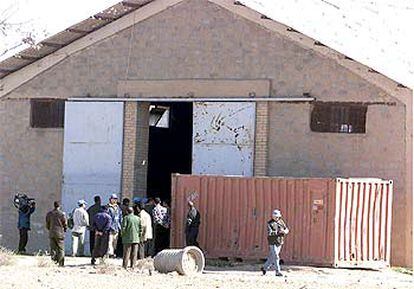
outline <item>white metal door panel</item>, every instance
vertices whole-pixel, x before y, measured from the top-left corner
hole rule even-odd
[[[255,103],[241,102],[195,102],[193,109],[193,151],[192,174],[209,174],[232,175],[253,176],[253,170],[254,143],[255,129]]]
[[[63,169],[62,202],[63,210],[68,214],[75,208],[79,199],[83,199],[87,201],[89,205],[93,205],[93,196],[100,195],[103,203],[107,202],[110,194],[115,193],[119,195],[121,186],[121,173],[123,130],[123,102],[66,102],[65,107],[64,142]],[[66,251],[71,249],[70,234],[68,234],[65,239]],[[89,247],[88,242],[85,242],[85,252]],[[89,242],[89,237],[84,240]]]

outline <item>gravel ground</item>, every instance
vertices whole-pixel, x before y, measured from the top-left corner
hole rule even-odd
[[[69,288],[73,289],[88,288],[144,288],[144,286],[148,288],[227,288],[235,289],[248,288],[282,288],[286,289],[335,288],[414,288],[413,279],[411,275],[400,273],[390,269],[380,271],[364,270],[355,270],[322,268],[295,266],[283,266],[285,277],[275,277],[273,271],[264,276],[258,270],[261,264],[234,264],[230,267],[208,266],[203,274],[189,277],[185,276],[180,276],[176,273],[162,274],[155,272],[150,276],[147,270],[126,271],[121,268],[121,260],[107,260],[106,265],[90,266],[88,258],[66,258],[66,267],[62,268],[52,265],[47,257],[16,256],[12,265],[0,266],[0,288]]]

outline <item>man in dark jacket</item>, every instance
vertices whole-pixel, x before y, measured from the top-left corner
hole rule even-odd
[[[50,244],[51,254],[52,260],[59,264],[59,266],[64,266],[64,236],[67,229],[67,221],[65,215],[65,213],[60,210],[60,206],[59,202],[55,201],[54,204],[54,209],[46,214],[46,227],[49,231]]]
[[[198,235],[199,231],[200,221],[200,215],[199,211],[195,208],[194,204],[192,201],[188,201],[188,204],[189,210],[187,215],[185,232],[186,236],[186,246],[195,246],[199,247],[197,240]]]
[[[18,209],[19,213],[18,218],[18,224],[17,226],[19,230],[19,237],[18,253],[21,254],[26,252],[26,247],[28,240],[28,231],[30,231],[31,230],[30,225],[30,219],[31,215],[35,210],[35,202],[33,201],[29,203],[22,206]]]
[[[95,242],[95,232],[93,229],[92,223],[96,214],[100,211],[101,207],[101,200],[100,196],[96,195],[94,198],[94,205],[88,208],[87,212],[88,212],[90,225],[88,229],[89,229],[90,247],[90,252],[92,256],[92,254]]]
[[[107,206],[102,206],[99,212],[95,216],[92,222],[93,231],[95,232],[95,245],[92,254],[92,258],[91,262],[93,266],[96,262],[96,258],[101,258],[101,262],[103,262],[108,249],[109,239],[109,235],[112,222],[112,219],[108,212]]]
[[[118,206],[121,208],[122,214],[122,219],[126,216],[128,215],[128,209],[130,206],[131,201],[130,200],[129,198],[123,198],[122,202],[123,203]],[[117,246],[115,252],[116,257],[121,258],[123,257],[123,249],[122,234],[120,234],[118,235]]]
[[[279,261],[280,261],[279,254],[283,245],[285,236],[289,233],[289,229],[288,229],[286,224],[282,218],[281,212],[277,209],[272,212],[272,219],[268,221],[267,226],[268,238],[267,236],[269,247],[269,254],[266,262],[262,268],[263,275],[265,275],[267,270],[268,270],[272,267],[274,267],[276,271],[276,276],[283,276],[283,274],[281,273]]]
[[[145,207],[144,208],[148,214],[149,213],[151,216],[152,219],[152,214],[153,210],[155,207],[155,202],[154,198],[150,197],[146,200],[146,203],[145,200],[141,200],[145,203]]]

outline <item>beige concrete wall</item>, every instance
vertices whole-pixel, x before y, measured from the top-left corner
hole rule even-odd
[[[272,83],[271,95],[280,97],[299,96],[307,92],[319,100],[371,102],[396,101],[393,97],[338,64],[310,49],[306,49],[280,36],[207,1],[187,0],[138,24],[131,29],[127,29],[71,56],[36,77],[9,94],[9,98],[52,97],[116,97],[118,84],[120,80],[207,79],[270,79]],[[270,131],[268,161],[268,173],[290,175],[310,173],[314,175],[355,174],[395,178],[401,186],[396,189],[394,211],[405,213],[405,220],[396,218],[393,258],[395,264],[409,265],[407,254],[411,254],[411,230],[396,221],[410,222],[411,216],[404,208],[408,193],[402,184],[405,172],[404,163],[400,160],[404,159],[404,132],[400,130],[404,123],[404,111],[400,104],[396,106],[370,106],[368,112],[368,133],[362,136],[317,134],[309,132],[309,104],[285,104],[284,108],[278,104],[271,104],[269,126]],[[54,173],[48,175],[50,183],[42,183],[44,191],[51,194],[56,192],[60,178],[55,166],[61,167],[61,158],[57,151],[53,159],[43,154],[44,148],[41,143],[35,143],[31,148],[40,152],[35,159],[39,167],[48,166]],[[19,172],[7,167],[6,173],[15,187],[39,181],[23,165]],[[12,116],[19,121],[8,122],[10,131],[19,131],[28,125],[21,110],[16,109]],[[31,139],[31,134],[11,137],[8,145]],[[43,140],[49,145],[55,143],[53,133],[44,133]],[[386,126],[395,124],[398,132],[382,131]],[[17,163],[27,163],[25,155],[16,155]],[[6,159],[12,159],[11,153],[2,147]],[[142,181],[144,175],[135,174]],[[43,179],[47,175],[39,172]]]
[[[356,134],[320,133],[310,131],[310,120],[311,104],[293,104],[271,103],[269,110],[269,148],[268,173],[272,176],[323,177],[329,176],[358,177],[376,177],[394,180],[393,232],[392,237],[392,260],[399,260],[409,265],[411,257],[411,248],[408,237],[411,225],[410,218],[411,204],[407,201],[411,200],[409,193],[405,191],[405,175],[404,166],[405,144],[403,140],[405,109],[403,105],[399,104],[395,106],[383,105],[369,105],[367,113],[366,134]]]
[[[47,232],[44,226],[45,215],[53,206],[53,201],[61,199],[62,156],[63,150],[63,129],[44,129],[30,128],[30,100],[9,100],[0,102],[0,209],[0,244],[17,250],[18,233],[17,226],[17,211],[12,204],[14,194],[18,191],[26,192],[30,196],[36,198],[37,208],[32,217],[32,231],[29,237],[28,249],[33,252],[39,249],[47,249],[49,245]]]

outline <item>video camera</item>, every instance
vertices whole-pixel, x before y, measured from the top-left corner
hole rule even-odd
[[[30,208],[34,207],[35,205],[35,199],[33,198],[29,198],[26,194],[22,193],[16,193],[14,197],[13,202],[14,206],[21,211],[25,212],[26,211]]]

